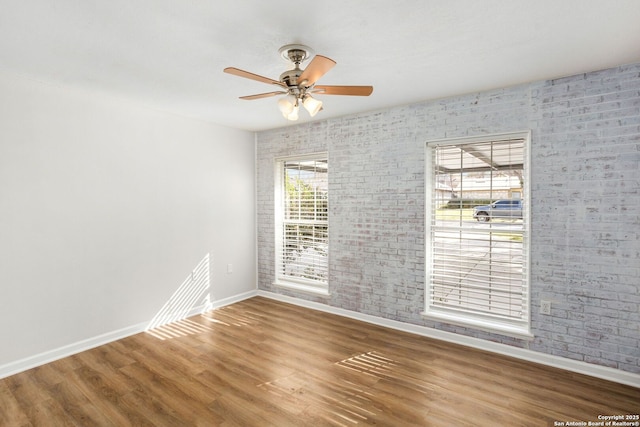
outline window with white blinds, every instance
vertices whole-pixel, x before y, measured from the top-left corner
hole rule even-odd
[[[426,301],[425,316],[440,321],[523,338],[530,338],[528,254],[529,227],[528,214],[529,204],[528,159],[529,131],[488,137],[434,141],[427,144],[426,160],[427,196]]]
[[[328,164],[326,154],[276,160],[276,284],[295,288],[299,290],[322,293],[326,293],[328,289]]]

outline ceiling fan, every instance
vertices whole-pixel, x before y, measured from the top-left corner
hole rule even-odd
[[[241,96],[240,99],[247,100],[252,100],[281,95],[286,95],[278,101],[278,106],[284,117],[290,120],[297,120],[299,107],[301,103],[313,118],[322,108],[322,102],[312,97],[311,94],[318,95],[335,95],[368,96],[373,92],[373,86],[348,86],[318,85],[315,83],[337,63],[330,58],[320,55],[313,56],[313,52],[309,47],[299,44],[289,44],[280,48],[279,52],[282,58],[292,63],[293,68],[282,73],[278,80],[265,77],[233,67],[224,68],[224,72],[230,74],[273,85],[279,86],[281,90],[246,96]],[[299,66],[304,62],[312,57],[314,57],[303,71]]]

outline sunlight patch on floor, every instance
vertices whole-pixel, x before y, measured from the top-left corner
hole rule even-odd
[[[256,323],[257,319],[246,313],[240,312],[233,307],[224,307],[202,314],[203,319],[210,322],[227,326],[235,326],[239,327],[251,325]]]
[[[341,367],[369,375],[372,375],[378,377],[384,377],[391,374],[391,368],[395,365],[394,361],[383,356],[375,352],[367,352],[338,362],[335,364]]]
[[[157,327],[147,331],[147,333],[159,339],[163,340],[197,334],[209,331],[211,329],[199,323],[187,319],[183,319]]]

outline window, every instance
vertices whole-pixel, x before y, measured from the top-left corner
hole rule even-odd
[[[528,160],[529,132],[472,138],[427,142],[426,159],[426,242],[426,300],[424,316],[442,322],[465,326],[522,338],[530,338],[529,310],[528,245],[529,233],[528,209],[529,203]]]
[[[276,160],[276,195],[275,200],[276,210],[275,215],[276,221],[276,285],[288,287],[299,290],[323,294],[328,294],[328,163],[326,154],[308,156]]]

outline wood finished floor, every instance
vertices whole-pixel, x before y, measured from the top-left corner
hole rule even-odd
[[[638,414],[640,410],[640,388],[634,388],[379,327],[258,297],[149,332],[142,333],[0,380],[0,426],[322,426],[553,426],[555,421],[598,421],[598,415]]]

